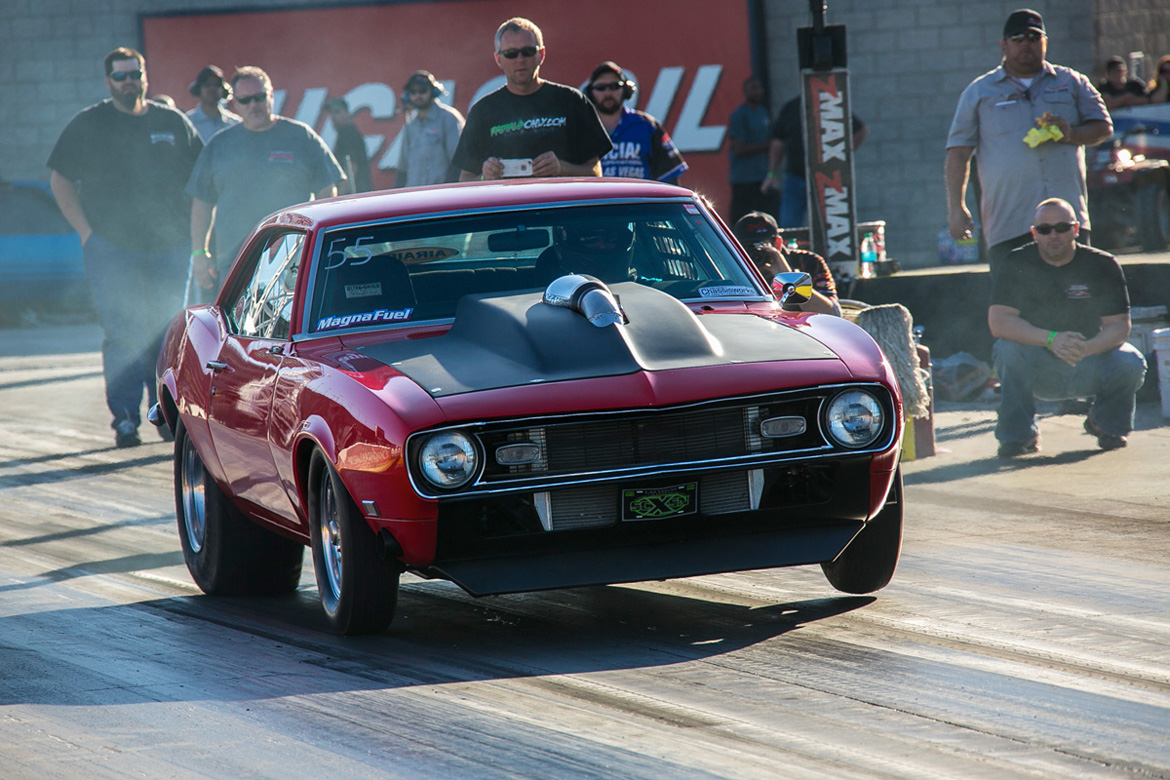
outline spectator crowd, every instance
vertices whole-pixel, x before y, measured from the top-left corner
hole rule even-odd
[[[201,69],[187,89],[199,103],[185,114],[164,96],[149,96],[146,58],[134,49],[117,48],[103,60],[109,98],[83,109],[65,126],[48,160],[51,190],[82,242],[85,265],[103,334],[103,373],[117,447],[137,446],[141,402],[154,403],[154,363],[166,325],[181,305],[212,300],[252,228],[267,214],[295,203],[373,189],[366,144],[345,98],[336,95],[323,105],[337,139],[331,149],[310,125],[274,113],[274,84],[266,71],[249,64],[229,75],[212,63]],[[995,291],[988,324],[997,340],[997,370],[1013,396],[1009,412],[1001,411],[1001,455],[1024,455],[1039,448],[1030,399],[1040,385],[1057,394],[1098,398],[1085,424],[1106,450],[1122,446],[1132,425],[1133,395],[1144,371],[1122,347],[1129,332],[1128,295],[1114,257],[1090,248],[1091,228],[1085,178],[1085,149],[1112,134],[1111,110],[1170,100],[1170,55],[1162,58],[1148,83],[1129,76],[1125,59],[1111,57],[1100,82],[1047,60],[1048,37],[1040,13],[1020,8],[1005,21],[999,66],[972,81],[960,96],[946,143],[947,228],[955,240],[972,237],[977,216],[987,242]],[[682,183],[689,166],[658,119],[630,106],[638,86],[618,63],[605,59],[588,76],[583,91],[541,77],[547,51],[540,27],[518,16],[501,24],[493,39],[493,57],[505,83],[473,104],[466,117],[445,102],[444,84],[426,69],[411,73],[402,89],[403,123],[396,187],[527,176],[616,176]],[[730,205],[725,215],[763,274],[804,269],[817,281],[810,310],[839,314],[834,281],[822,258],[787,251],[777,229],[807,225],[803,107],[797,95],[770,116],[763,80],[755,74],[742,83],[743,101],[728,120]],[[1071,312],[1053,300],[1023,299],[1012,291],[1024,288],[1094,301]],[[850,141],[857,149],[869,135],[865,123],[853,115]],[[970,182],[979,183],[977,215],[965,203]],[[1124,373],[1127,382],[1102,385]]]

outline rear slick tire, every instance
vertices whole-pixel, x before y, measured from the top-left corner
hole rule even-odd
[[[319,450],[313,455],[309,470],[309,519],[314,568],[322,605],[332,628],[343,636],[382,633],[392,621],[397,603],[401,567],[398,561],[385,555],[381,542],[366,522],[336,471]]]
[[[1170,191],[1164,183],[1147,184],[1138,191],[1135,205],[1138,242],[1144,252],[1164,252],[1170,242]]]
[[[224,596],[278,595],[294,591],[299,583],[304,555],[304,545],[273,533],[253,523],[235,506],[207,471],[181,420],[175,431],[174,481],[178,531],[185,563],[196,585],[206,594]]]
[[[886,586],[891,580],[899,560],[902,541],[903,517],[903,482],[901,469],[899,467],[884,507],[860,532],[846,548],[831,562],[824,562],[820,565],[826,577],[834,588],[845,593],[862,594],[874,592]]]

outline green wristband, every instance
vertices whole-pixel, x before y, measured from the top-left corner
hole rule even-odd
[[[211,256],[210,250],[205,249],[196,250],[192,251],[191,256],[193,258],[200,255]]]
[[[1048,335],[1046,345],[1046,349],[1050,351],[1052,350],[1054,340],[1057,335],[1057,331],[1053,331]]]

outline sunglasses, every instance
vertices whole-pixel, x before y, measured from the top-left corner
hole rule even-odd
[[[619,91],[623,89],[624,85],[618,81],[614,83],[596,84],[591,88],[595,92]]]
[[[521,56],[527,58],[534,57],[542,47],[532,46],[502,50],[497,53],[502,57],[511,60]]]
[[[1045,37],[1044,34],[1035,32],[1016,34],[1009,37],[1008,40],[1015,43],[1021,43],[1026,41],[1031,42],[1037,42],[1041,40]]]
[[[246,106],[252,103],[266,100],[270,95],[266,92],[262,92],[247,96],[236,95],[235,100],[240,104]]]
[[[130,79],[137,81],[142,80],[143,72],[140,70],[135,70],[133,71],[117,71],[111,72],[109,77],[114,81],[120,83]]]
[[[1069,232],[1078,223],[1072,222],[1062,222],[1051,225],[1045,224],[1035,225],[1032,227],[1039,235],[1048,235],[1055,231],[1056,233],[1061,234]]]

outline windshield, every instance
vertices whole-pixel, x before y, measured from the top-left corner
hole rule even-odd
[[[683,300],[762,299],[767,297],[717,230],[696,205],[687,202],[555,207],[331,230],[326,234],[316,261],[306,330],[311,333],[454,318],[457,302],[463,295],[541,289],[557,277],[570,273],[588,274],[608,283],[631,281],[655,287]]]

